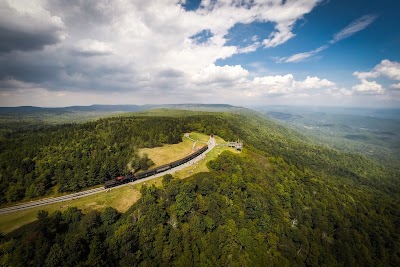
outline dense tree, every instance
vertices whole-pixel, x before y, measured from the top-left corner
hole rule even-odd
[[[1,190],[24,191],[19,188],[29,189],[38,178],[42,184],[58,185],[66,190],[86,186],[126,170],[126,163],[135,159],[135,147],[158,145],[161,141],[179,141],[180,133],[191,130],[217,134],[228,140],[244,138],[247,149],[239,155],[224,153],[208,164],[210,172],[197,174],[186,180],[175,179],[170,175],[163,176],[163,187],[147,186],[141,187],[141,199],[122,215],[112,208],[107,208],[102,212],[89,212],[85,214],[76,208],[50,214],[40,212],[36,221],[0,238],[0,261],[3,266],[83,266],[87,265],[110,266],[314,266],[400,266],[400,235],[397,228],[400,223],[398,173],[360,155],[343,153],[305,142],[301,136],[273,123],[239,115],[217,114],[179,118],[165,118],[143,117],[106,119],[82,125],[69,125],[46,129],[36,137],[30,132],[10,134],[10,144],[0,143],[5,152],[0,152],[0,156],[11,155],[9,149],[14,148],[17,156],[10,156],[7,164],[0,163],[2,172],[12,174],[8,180],[0,184]],[[86,183],[82,183],[76,173],[82,169],[88,176]],[[18,148],[16,139],[27,149],[23,154]],[[26,140],[38,140],[34,147]],[[152,123],[156,123],[156,131],[152,131]],[[25,184],[20,179],[27,179]]]
[[[303,171],[279,158],[252,158],[246,155],[239,156],[224,152],[218,159],[210,163],[211,172],[199,174],[185,181],[172,179],[169,175],[164,177],[164,189],[142,186],[142,198],[121,218],[116,210],[108,208],[101,213],[95,212],[83,214],[76,208],[71,208],[63,213],[58,212],[51,214],[38,212],[39,220],[23,230],[12,233],[1,240],[0,247],[3,265],[18,265],[22,264],[38,266],[38,262],[44,262],[46,266],[67,266],[86,265],[106,266],[111,264],[123,266],[142,265],[166,265],[189,266],[195,265],[250,266],[282,265],[337,266],[357,265],[370,266],[398,266],[400,245],[397,224],[399,213],[388,195],[380,195],[380,205],[376,205],[375,195],[380,192],[376,189],[363,189],[347,187],[346,194],[340,194],[336,188],[348,186],[339,180],[314,176],[319,174],[309,170]],[[51,234],[55,225],[67,225],[57,229],[57,235]],[[266,160],[270,163],[268,170],[262,167]],[[237,167],[225,169],[223,165]]]
[[[103,213],[101,215],[101,219],[103,223],[103,224],[108,225],[114,224],[119,218],[120,217],[120,213],[115,209],[111,207],[107,207]]]

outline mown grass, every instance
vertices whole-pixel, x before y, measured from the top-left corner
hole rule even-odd
[[[187,138],[183,137],[183,141],[177,144],[171,144],[173,145],[168,144],[161,147],[149,148],[144,148],[139,150],[139,154],[144,155],[142,154],[147,154],[151,160],[156,164],[150,168],[154,168],[174,161],[182,158],[189,155],[194,152],[193,147],[194,142]],[[198,140],[204,140],[208,141],[209,136],[202,134],[194,133],[190,133],[191,138]],[[204,143],[197,142],[194,148],[199,148],[205,145]]]
[[[200,142],[202,142],[202,143],[201,147],[202,146],[206,145],[203,143],[207,143],[209,141],[210,137],[210,136],[203,134],[195,132],[191,132],[193,133],[190,133],[190,138],[191,138]]]

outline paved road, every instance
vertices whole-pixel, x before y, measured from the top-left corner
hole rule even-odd
[[[9,207],[0,209],[0,214],[5,214],[13,212],[19,211],[50,204],[62,202],[76,199],[90,195],[95,194],[108,190],[103,187],[93,189],[87,190],[63,196],[52,198],[48,198],[35,201],[27,202],[29,203],[24,203]],[[176,171],[180,171],[189,166],[192,165],[200,160],[210,151],[215,147],[216,143],[215,138],[210,138],[208,145],[208,149],[197,157],[186,163],[165,171],[149,177],[142,179],[127,184],[119,185],[123,186],[135,184],[151,180],[158,177],[162,176],[166,174],[172,174],[176,172]]]

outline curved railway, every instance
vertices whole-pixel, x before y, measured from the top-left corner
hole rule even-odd
[[[122,186],[132,182],[136,183],[149,180],[166,174],[175,172],[182,169],[186,167],[187,164],[191,164],[201,159],[199,156],[212,150],[216,144],[214,138],[210,138],[208,144],[197,151],[182,159],[160,166],[156,168],[133,175],[121,176],[116,179],[105,182],[104,187],[100,187],[58,197],[50,198],[43,199],[26,203],[22,203],[17,205],[0,209],[0,214],[4,214],[28,209],[37,207],[76,199],[90,195],[106,191],[111,187]]]
[[[149,170],[136,174],[131,174],[124,176],[120,176],[115,179],[111,180],[105,182],[104,185],[105,188],[109,188],[117,186],[123,184],[133,182],[137,180],[140,180],[147,177],[155,175],[159,173],[162,173],[173,168],[181,165],[186,163],[195,158],[203,153],[208,150],[208,145],[205,145],[205,146],[201,148],[195,152],[181,159],[158,167],[153,169]]]

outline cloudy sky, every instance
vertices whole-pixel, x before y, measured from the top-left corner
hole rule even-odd
[[[34,105],[39,106],[60,106],[102,104],[212,103],[226,103],[238,105],[271,104],[391,107],[400,107],[400,20],[398,16],[400,1],[394,0],[160,0],[0,0],[0,106]]]

